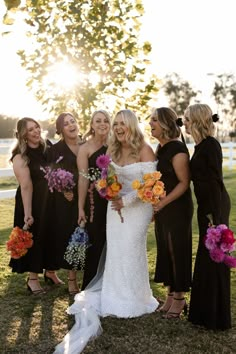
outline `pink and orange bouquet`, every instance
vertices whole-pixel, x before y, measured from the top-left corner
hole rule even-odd
[[[160,200],[160,198],[164,197],[166,194],[164,187],[164,184],[160,179],[162,175],[159,171],[154,171],[156,172],[147,173],[143,175],[143,181],[141,182],[138,180],[134,180],[132,183],[132,189],[137,190],[137,194],[140,199],[144,202],[153,204],[157,204]]]
[[[15,259],[18,259],[25,255],[28,251],[28,249],[32,247],[33,243],[33,238],[32,233],[30,233],[27,229],[26,224],[22,229],[17,226],[13,228],[9,237],[9,239],[6,243],[7,251],[11,251],[11,257]]]
[[[122,186],[119,182],[117,176],[115,172],[115,168],[111,165],[111,159],[109,155],[101,155],[97,158],[96,163],[97,165],[101,171],[101,173],[100,177],[96,180],[95,185],[96,189],[101,197],[106,199],[109,200],[114,200],[118,197],[119,193],[122,188]],[[120,219],[121,217],[121,222],[123,222],[123,218],[120,211],[119,210]]]
[[[207,233],[204,240],[206,247],[209,251],[210,258],[217,263],[223,263],[232,268],[236,268],[236,258],[230,255],[230,253],[235,250],[235,245],[236,239],[234,238],[234,234],[232,230],[228,228],[225,224],[221,224],[217,226],[212,225],[207,229]]]

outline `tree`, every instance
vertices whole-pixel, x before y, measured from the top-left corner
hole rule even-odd
[[[0,114],[0,124],[1,128],[0,133],[0,137],[1,139],[6,138],[13,138],[14,136],[14,132],[16,127],[16,123],[18,119],[16,118],[9,117]]]
[[[194,91],[189,82],[184,80],[176,73],[172,73],[170,74],[165,76],[163,85],[163,89],[165,93],[165,94],[168,98],[170,107],[176,111],[177,115],[182,116],[185,110],[190,103],[190,102],[192,98],[197,96],[197,94],[201,92],[199,91]]]
[[[141,43],[138,39],[141,24],[140,20],[144,11],[141,0],[86,0],[82,1],[72,0],[59,0],[55,1],[41,0],[26,0],[26,8],[20,8],[25,14],[25,18],[28,28],[27,34],[30,44],[27,49],[21,50],[19,54],[23,65],[29,73],[27,84],[45,108],[55,116],[62,111],[69,110],[76,114],[81,121],[81,128],[85,129],[92,110],[103,107],[111,111],[126,107],[141,113],[146,111],[146,104],[157,91],[155,76],[146,77],[146,70],[149,63],[148,56],[151,50],[151,45],[147,42]],[[49,73],[54,71],[56,62],[62,70],[66,67],[74,70],[74,83],[70,85],[65,75],[62,85],[55,84],[55,78],[51,79]]]
[[[218,106],[218,111],[223,115],[224,123],[227,132],[230,128],[236,130],[236,120],[235,116],[236,108],[236,80],[235,76],[231,73],[224,73],[216,76],[215,80],[212,94]]]

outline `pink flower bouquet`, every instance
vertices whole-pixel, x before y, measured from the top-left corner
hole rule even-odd
[[[209,251],[210,256],[213,261],[219,263],[223,263],[232,268],[236,268],[236,258],[229,254],[236,249],[234,244],[236,241],[233,231],[224,224],[221,224],[217,226],[211,226],[207,229],[207,233],[204,241],[206,247]]]
[[[64,192],[72,190],[75,185],[75,183],[73,179],[73,174],[70,172],[64,169],[60,168],[54,169],[48,166],[44,168],[41,167],[41,170],[43,170],[45,174],[44,177],[47,180],[49,189],[51,192],[56,191],[60,192]]]

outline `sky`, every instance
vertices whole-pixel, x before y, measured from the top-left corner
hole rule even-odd
[[[150,41],[152,45],[151,59],[152,63],[151,69],[159,78],[163,78],[166,74],[176,72],[185,80],[189,81],[194,88],[203,92],[202,101],[214,105],[210,97],[213,81],[211,74],[236,73],[236,23],[235,19],[236,7],[236,0],[143,0],[145,12],[141,33],[141,39]],[[33,116],[37,119],[46,118],[40,106],[26,88],[24,82],[25,75],[20,66],[19,59],[15,53],[17,46],[22,40],[22,32],[19,26],[11,37],[6,38],[0,37],[0,76],[1,80],[0,91],[0,114],[21,116],[26,115]],[[5,9],[2,0],[0,4],[0,19]],[[159,105],[164,103],[160,97]]]

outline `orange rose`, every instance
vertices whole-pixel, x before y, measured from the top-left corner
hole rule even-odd
[[[141,184],[139,180],[134,180],[132,183],[132,188],[135,189],[135,190],[140,188]]]
[[[159,171],[156,171],[152,173],[152,177],[157,180],[159,180],[160,179],[162,175]]]
[[[97,181],[96,185],[99,190],[105,188],[106,188],[107,184],[106,180],[105,179],[101,179]]]
[[[151,187],[155,184],[155,180],[153,179],[149,179],[145,181],[144,185],[145,189],[147,187]]]
[[[109,187],[113,190],[111,191],[118,193],[120,191],[121,187],[122,187],[120,183],[114,182],[116,183],[111,183],[113,184]]]
[[[147,173],[143,175],[143,180],[145,181],[151,178],[152,178],[152,174],[151,173]]]
[[[159,185],[155,185],[153,188],[153,192],[154,194],[159,196],[163,194],[164,192],[164,191],[163,187]]]

